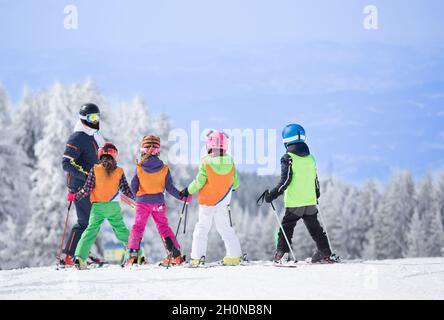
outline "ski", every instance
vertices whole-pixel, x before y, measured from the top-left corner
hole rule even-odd
[[[205,269],[221,267],[241,267],[248,266],[247,264],[229,265],[225,264],[221,262],[212,262],[214,263],[209,263],[201,264],[196,266],[190,265],[192,264],[187,263],[183,265],[184,268],[197,269]]]
[[[206,257],[204,256],[202,256],[198,262],[198,264],[194,264],[190,262],[192,261],[186,261],[183,265],[184,268],[196,268],[194,269],[201,268],[208,268],[210,267],[209,264],[206,263]]]
[[[76,269],[78,268],[74,267],[75,269],[81,271],[85,271],[99,269],[109,268],[111,266],[110,264],[106,264],[102,263],[103,264],[98,264],[92,263],[94,264],[89,264],[86,268],[80,269]]]
[[[218,265],[214,264],[208,264],[210,263],[205,264],[201,264],[196,266],[189,263],[184,263],[182,267],[184,268],[195,269],[206,269],[218,267]]]
[[[226,264],[222,261],[217,261],[219,262],[214,262],[202,264],[196,265],[198,266],[192,265],[189,262],[182,265],[184,268],[199,269],[199,268],[204,269],[222,267],[228,268],[229,267],[245,267],[254,266],[255,264],[248,262],[242,262],[238,264]]]
[[[295,264],[277,264],[275,263],[271,266],[279,268],[288,268],[292,269],[297,268],[299,267]]]
[[[289,253],[285,253],[280,259],[277,259],[277,255],[275,255],[275,257],[274,261],[271,262],[271,266],[277,267],[288,268],[296,268],[297,266],[297,260],[292,260],[290,257]]]
[[[283,262],[285,263],[279,262],[272,262],[272,266],[276,267],[285,268],[297,268],[297,262],[290,261],[288,262]]]
[[[88,270],[93,269],[104,268],[110,266],[111,264],[105,261],[103,261],[98,258],[93,256],[89,256],[87,262],[87,268],[81,270]],[[56,270],[67,270],[74,269],[78,270],[75,265],[67,265],[61,262],[59,262],[56,266]]]
[[[338,256],[336,254],[332,254],[331,256],[326,259],[321,260],[323,261],[316,262],[312,262],[312,258],[309,258],[305,259],[304,263],[310,265],[331,265],[343,263],[342,259]]]
[[[74,265],[70,266],[62,265],[56,266],[56,269],[54,270],[61,271],[77,270],[79,271],[90,270],[107,268],[114,265],[106,263],[104,263],[98,264],[94,263],[90,264],[85,268],[83,269],[79,269]]]

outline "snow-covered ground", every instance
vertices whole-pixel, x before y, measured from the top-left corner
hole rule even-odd
[[[413,259],[378,261],[332,265],[303,265],[295,269],[266,266],[257,263],[251,266],[233,267],[220,267],[200,269],[172,268],[168,269],[151,266],[136,270],[122,269],[116,266],[106,268],[84,271],[71,270],[57,271],[52,267],[4,271],[0,271],[0,299],[192,299],[317,299],[444,299],[444,257],[433,259]]]

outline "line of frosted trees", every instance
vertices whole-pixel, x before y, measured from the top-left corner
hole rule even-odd
[[[429,174],[416,182],[408,171],[398,170],[393,175],[389,183],[385,187],[371,180],[360,186],[348,185],[336,178],[326,178],[321,183],[322,194],[319,207],[322,221],[328,232],[332,247],[341,257],[348,259],[394,259],[408,257],[435,257],[444,255],[444,173],[435,175]],[[270,259],[274,251],[274,242],[277,226],[272,211],[258,212],[253,199],[258,192],[254,186],[251,191],[241,190],[237,196],[236,211],[242,213],[236,222],[246,252],[255,259]],[[301,220],[297,225],[293,241],[293,246],[298,259],[304,259],[312,254],[316,249]],[[243,182],[251,186],[272,185],[273,177],[256,177],[252,175],[243,176]],[[284,209],[280,208],[281,215]]]
[[[85,102],[94,102],[102,107],[102,132],[106,138],[115,142],[120,151],[119,162],[130,179],[134,172],[134,160],[137,156],[140,138],[147,134],[158,134],[165,143],[172,126],[167,114],[152,115],[143,101],[137,97],[129,102],[109,102],[90,80],[80,84],[64,85],[57,83],[48,89],[36,91],[25,89],[20,103],[14,107],[10,105],[5,90],[0,89],[0,268],[47,265],[53,263],[62,232],[66,209],[66,178],[60,164],[66,141],[74,126],[79,106]],[[444,174],[427,175],[417,183],[407,171],[396,171],[386,187],[370,181],[361,186],[348,185],[333,177],[322,180],[322,195],[319,208],[334,250],[343,257],[351,259],[363,258],[374,259],[441,256],[443,252],[444,196]],[[277,225],[272,212],[268,206],[258,208],[255,201],[265,187],[272,186],[278,178],[270,176],[260,177],[250,173],[241,173],[242,187],[235,193],[232,208],[234,226],[239,234],[244,250],[251,259],[270,259],[273,254]],[[145,234],[143,246],[150,261],[160,260],[166,254],[151,222]],[[301,259],[311,255],[314,249],[313,244],[301,222],[297,227],[293,240],[296,254]],[[186,166],[172,166],[172,173],[178,188],[184,187],[194,176],[197,168]],[[179,239],[185,252],[189,252],[191,247],[192,230],[197,217],[197,206],[191,205],[187,234],[180,233]],[[223,244],[216,233],[212,232],[209,239],[208,260],[223,258],[224,250]],[[105,227],[95,249],[98,254],[103,254],[103,246],[116,241],[109,228]],[[180,203],[168,196],[169,218],[174,228],[178,220]],[[131,209],[124,207],[125,218],[129,227],[133,222],[134,214]],[[163,143],[163,154],[167,154],[169,144]],[[282,214],[283,209],[277,204]]]

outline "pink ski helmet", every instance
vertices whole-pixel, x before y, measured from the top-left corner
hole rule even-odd
[[[223,132],[219,131],[210,131],[207,135],[207,141],[206,145],[207,151],[209,151],[213,149],[216,149],[223,150],[225,153],[228,149],[228,140],[229,138],[227,134]]]

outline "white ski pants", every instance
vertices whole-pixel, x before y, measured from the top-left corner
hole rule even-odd
[[[242,256],[241,246],[238,238],[234,230],[230,225],[230,221],[227,206],[225,205],[219,205],[211,207],[201,205],[199,208],[199,215],[197,223],[194,230],[191,257],[193,259],[199,259],[203,256],[206,256],[206,252],[208,239],[208,234],[212,226],[213,218],[218,232],[222,238],[225,244],[227,258],[238,258]]]

